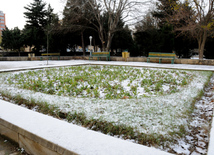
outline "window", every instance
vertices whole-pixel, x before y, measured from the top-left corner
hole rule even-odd
[[[3,27],[6,25],[2,24],[0,25]]]
[[[4,21],[0,21],[0,23],[4,23]]]
[[[4,21],[4,17],[0,17],[0,19],[3,19]]]

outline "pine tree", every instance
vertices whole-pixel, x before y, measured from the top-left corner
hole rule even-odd
[[[34,50],[37,52],[41,49],[41,46],[44,46],[45,41],[46,37],[44,30],[47,24],[47,12],[45,8],[46,7],[46,3],[45,3],[41,0],[34,0],[34,2],[29,5],[26,6],[28,7],[23,7],[28,11],[24,12],[25,18],[27,18],[27,23],[25,26],[24,32],[25,32],[26,39],[30,41],[25,42],[30,46],[35,46]]]
[[[28,7],[24,7],[27,11],[28,12],[24,12],[25,18],[27,18],[27,25],[25,26],[34,27],[42,27],[46,26],[46,19],[47,11],[45,10],[46,4],[47,3],[45,3],[41,0],[34,0],[34,2],[29,5],[26,6]]]
[[[6,26],[6,30],[5,28],[2,32],[2,41],[1,46],[5,49],[12,49],[11,43],[12,37],[12,33]]]
[[[157,22],[158,20],[158,26],[161,27],[166,26],[167,23],[168,25],[168,21],[166,20],[169,15],[172,15],[175,9],[174,6],[177,5],[178,1],[179,0],[158,0],[157,4],[156,2],[157,9],[153,12],[152,13],[154,17],[158,19]]]
[[[20,55],[20,49],[23,45],[23,35],[21,31],[18,27],[14,27],[16,28],[9,30],[6,26],[6,28],[7,29],[3,30],[2,35],[2,44],[1,44],[4,49],[9,49],[13,51],[18,51],[19,53],[19,57]]]

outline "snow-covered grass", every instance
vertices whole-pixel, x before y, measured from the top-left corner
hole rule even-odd
[[[211,72],[199,71],[169,70],[171,69],[152,69],[132,67],[112,66],[76,66],[62,68],[48,69],[2,74],[0,88],[1,94],[11,98],[17,98],[19,103],[33,104],[33,108],[40,111],[44,111],[64,118],[74,123],[80,124],[92,129],[101,131],[108,134],[118,135],[124,138],[129,138],[134,139],[139,143],[147,144],[148,143],[160,143],[165,140],[171,140],[177,136],[182,136],[188,128],[188,123],[192,111],[194,107],[194,101],[201,94],[205,84],[209,79],[212,74]]]
[[[7,79],[8,83],[19,87],[20,88],[32,90],[42,92],[48,94],[79,97],[103,98],[107,99],[138,98],[150,96],[154,96],[168,94],[179,91],[181,87],[187,84],[187,82],[191,81],[194,75],[186,72],[187,71],[165,70],[160,70],[137,68],[130,67],[100,66],[75,66],[73,67],[69,67],[49,69],[25,72],[16,74],[11,76]]]

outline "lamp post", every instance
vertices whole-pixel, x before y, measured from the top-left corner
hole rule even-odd
[[[92,43],[92,38],[94,37],[90,36],[89,35],[90,45],[90,56],[92,56],[92,52],[91,54],[92,51],[91,49]]]
[[[92,46],[92,38],[94,37],[91,36],[89,37],[90,41],[90,46]]]

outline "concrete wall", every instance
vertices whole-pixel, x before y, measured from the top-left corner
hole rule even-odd
[[[76,153],[70,151],[58,145],[48,141],[38,136],[23,129],[4,120],[0,118],[0,134],[8,138],[18,144],[20,148],[24,148],[25,150],[28,154],[37,155],[76,155]]]
[[[214,59],[201,60],[193,59],[175,59],[175,64],[185,64],[202,65],[214,65]],[[120,61],[137,62],[147,62],[147,58],[145,57],[130,57],[125,60],[125,58],[119,57],[117,57],[111,56],[111,61]],[[30,58],[26,57],[0,57],[0,61],[36,61],[40,60],[40,57],[34,57]],[[60,60],[89,60],[89,57],[87,56],[60,56]],[[171,63],[171,61],[167,60],[162,60],[162,63]],[[58,57],[52,57],[52,60],[58,60]],[[151,60],[151,62],[159,63],[158,62],[158,60]],[[106,58],[101,58],[102,61],[106,61]],[[47,60],[47,57],[43,57],[43,60]],[[97,58],[93,58],[93,60],[97,60]]]
[[[0,57],[0,61],[26,61],[31,60],[27,57]]]

